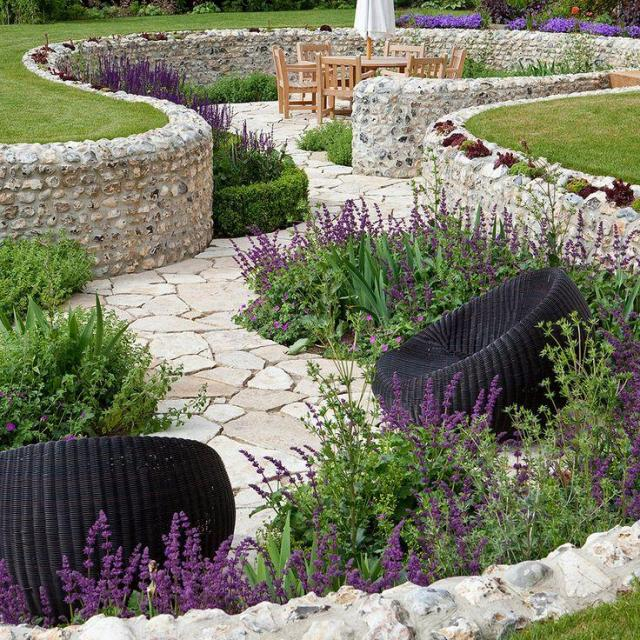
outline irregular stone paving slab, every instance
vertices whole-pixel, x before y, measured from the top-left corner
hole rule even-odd
[[[301,470],[304,464],[290,446],[317,445],[316,438],[305,429],[301,419],[308,415],[307,401],[317,402],[319,389],[306,372],[309,361],[316,363],[323,374],[336,374],[338,370],[332,361],[314,354],[287,355],[287,348],[237,326],[232,319],[239,307],[250,300],[251,293],[243,281],[235,258],[234,242],[243,250],[251,246],[248,238],[214,239],[205,251],[191,259],[145,272],[92,281],[84,292],[71,298],[74,305],[93,306],[96,292],[105,306],[131,325],[142,343],[148,344],[156,361],[165,360],[183,367],[184,377],[173,385],[168,397],[159,407],[160,411],[183,407],[188,400],[195,398],[204,386],[207,402],[201,414],[165,433],[206,442],[220,450],[235,488],[250,493],[248,485],[257,479],[252,468],[238,451],[244,447],[256,453],[272,455]],[[324,153],[312,153],[298,149],[297,140],[302,132],[315,125],[315,118],[300,113],[285,121],[278,113],[275,103],[254,103],[234,106],[234,125],[240,127],[245,118],[251,130],[272,129],[277,144],[285,144],[297,164],[307,170],[311,181],[310,197],[314,202],[327,205],[334,211],[349,198],[378,204],[383,212],[409,213],[412,203],[410,181],[353,175],[351,168],[331,164]],[[245,501],[236,528],[237,537],[256,532],[256,521],[243,511],[249,508]],[[362,374],[358,368],[357,389],[363,386]],[[286,241],[287,231],[281,231],[278,237]],[[399,204],[405,203],[404,211],[399,210]]]
[[[269,366],[255,374],[252,380],[249,381],[248,386],[259,389],[272,390],[290,390],[294,383],[293,380],[283,369],[273,366]]]

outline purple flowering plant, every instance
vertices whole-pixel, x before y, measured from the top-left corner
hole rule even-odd
[[[601,222],[594,244],[585,240],[585,222],[580,214],[574,230],[559,229],[552,215],[541,215],[538,228],[518,225],[508,212],[477,212],[475,216],[443,199],[418,204],[408,217],[383,216],[363,203],[348,201],[337,215],[321,209],[303,232],[297,231],[283,243],[277,235],[259,234],[251,238],[249,249],[237,251],[237,261],[256,298],[238,312],[237,321],[269,338],[290,346],[302,339],[308,344],[343,343],[345,352],[354,349],[358,358],[364,361],[376,356],[384,345],[394,345],[447,312],[525,269],[561,265],[569,272],[596,313],[602,304],[611,309],[622,302],[631,310],[640,311],[640,296],[634,295],[633,270],[639,268],[639,257],[632,251],[632,237],[621,237],[615,225],[609,230]]]
[[[509,440],[491,429],[492,414],[501,390],[497,379],[479,396],[471,415],[449,410],[458,379],[454,378],[440,404],[427,384],[419,421],[412,420],[400,401],[400,384],[396,381],[396,401],[379,415],[364,408],[362,401],[349,387],[348,376],[318,377],[323,403],[311,410],[307,425],[321,443],[317,450],[296,450],[307,463],[304,472],[291,472],[275,458],[267,461],[276,471],[264,471],[263,463],[248,455],[262,479],[253,487],[277,514],[265,535],[277,540],[284,529],[293,548],[310,554],[320,540],[331,540],[338,580],[369,590],[404,579],[425,585],[448,576],[478,572],[489,564],[512,563],[543,556],[566,540],[580,544],[589,533],[640,517],[640,466],[636,458],[640,447],[640,359],[640,341],[620,313],[613,333],[581,324],[573,317],[554,327],[548,325],[549,345],[541,356],[552,360],[556,381],[544,381],[550,405],[536,412],[515,407],[510,409],[517,436]],[[361,559],[367,554],[377,558],[386,571],[374,582],[360,575]],[[393,557],[396,571],[386,567]],[[351,567],[344,575],[338,567]]]
[[[411,27],[429,29],[441,28],[466,29],[480,29],[483,25],[483,21],[482,16],[478,13],[474,13],[461,15],[445,14],[425,14],[427,15],[409,13],[397,18],[396,25],[400,27]]]

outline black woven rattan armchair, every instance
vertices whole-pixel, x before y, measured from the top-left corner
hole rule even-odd
[[[46,587],[56,614],[68,614],[56,572],[60,569],[63,554],[67,556],[73,569],[82,569],[82,553],[88,529],[94,524],[101,509],[108,516],[114,548],[122,545],[126,558],[138,543],[149,547],[150,558],[163,559],[162,534],[168,533],[174,512],[185,511],[192,525],[200,528],[204,553],[211,554],[235,529],[235,505],[230,481],[219,455],[211,448],[197,441],[160,437],[103,437],[37,444],[0,453],[0,557],[5,559],[12,574],[27,593],[29,607],[34,615],[40,614],[39,586]]]
[[[575,312],[583,319],[589,318],[588,306],[576,286],[562,270],[551,268],[525,272],[446,315],[394,350],[384,354],[377,363],[373,391],[388,407],[394,402],[393,377],[397,373],[401,389],[401,402],[417,421],[419,417],[425,384],[432,379],[434,395],[440,402],[453,376],[460,371],[461,377],[452,400],[452,411],[471,411],[481,390],[488,389],[495,375],[502,390],[497,404],[493,427],[497,431],[509,430],[509,419],[502,409],[514,403],[529,407],[538,407],[545,401],[540,382],[552,373],[549,362],[540,356],[547,339],[538,325],[543,322],[556,321]]]

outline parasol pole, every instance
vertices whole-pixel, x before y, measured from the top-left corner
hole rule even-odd
[[[366,55],[367,59],[371,59],[373,50],[373,42],[370,36],[367,36],[366,47]]]

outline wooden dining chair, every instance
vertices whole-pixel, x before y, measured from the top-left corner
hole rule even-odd
[[[306,65],[287,63],[283,49],[274,45],[272,52],[276,73],[279,112],[283,114],[285,118],[290,118],[290,111],[297,110],[315,111],[317,106],[318,82],[317,69]],[[302,72],[309,75],[309,80],[299,80]],[[291,79],[292,75],[296,77],[295,81]],[[296,100],[291,98],[297,96]]]
[[[346,114],[351,113],[351,108],[355,87],[362,79],[361,56],[349,57],[328,57],[318,56],[316,60],[318,81],[317,105],[316,114],[317,112],[318,123],[322,123],[323,117],[328,113],[333,119],[337,113]],[[350,102],[350,108],[345,110],[336,110],[336,100],[344,100]]]
[[[420,45],[412,45],[401,43],[396,43],[386,40],[384,46],[384,57],[405,57],[407,58],[412,55],[421,58],[425,56],[425,48],[424,44]]]
[[[412,77],[437,79],[444,78],[448,61],[446,57],[423,57],[421,58],[410,56],[406,71],[406,76]]]
[[[332,56],[332,47],[330,43],[308,42],[310,43],[298,42],[296,47],[298,63],[307,62],[315,62],[315,60],[317,55],[326,56]]]
[[[297,59],[297,63],[315,63],[316,56],[332,56],[332,45],[329,43],[311,42],[307,43],[303,42],[296,43]],[[316,70],[315,66],[311,72],[301,72],[299,78],[301,82],[313,82],[315,79]],[[303,94],[303,99],[306,97]]]
[[[453,47],[450,58],[448,62],[445,74],[446,78],[454,79],[463,77],[464,66],[466,58],[466,49],[455,47]]]

